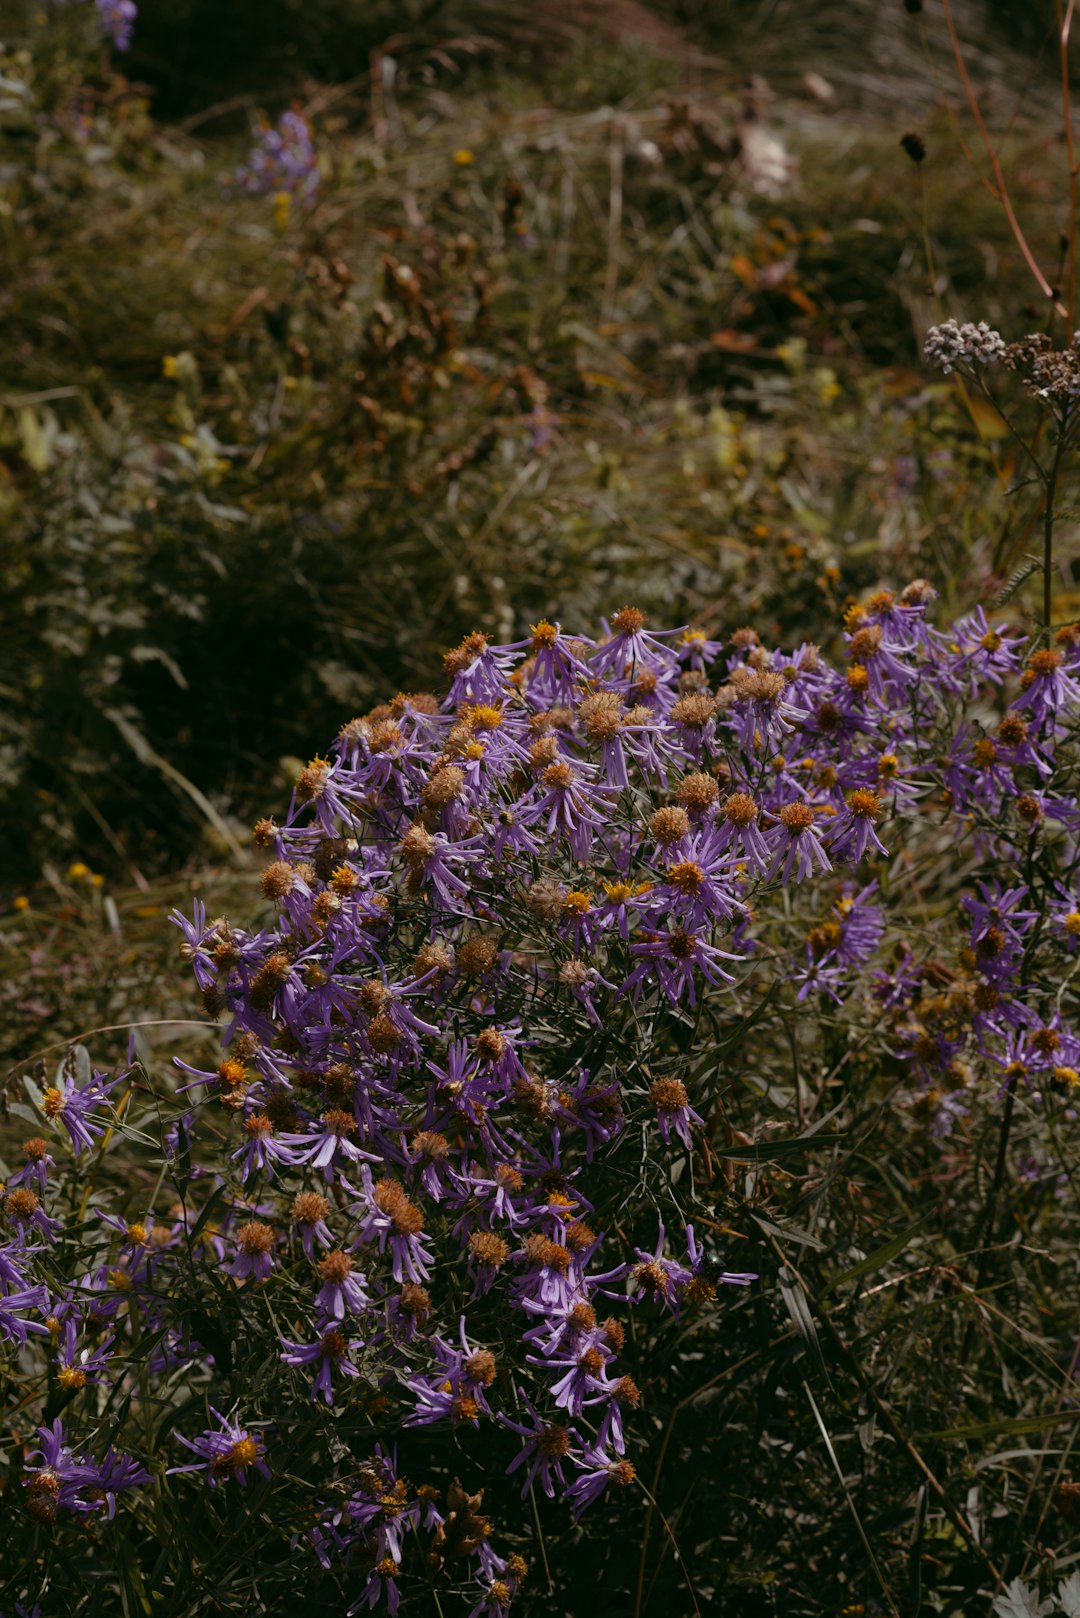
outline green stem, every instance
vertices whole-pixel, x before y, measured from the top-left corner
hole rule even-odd
[[[1056,488],[1064,452],[1067,433],[1065,419],[1059,423],[1059,429],[1053,461],[1048,474],[1043,516],[1044,549],[1043,562],[1043,625],[1049,641],[1052,613],[1052,570]]]

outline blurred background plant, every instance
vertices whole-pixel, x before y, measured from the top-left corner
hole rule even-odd
[[[0,416],[4,646],[0,844],[14,886],[35,880],[43,858],[85,857],[111,871],[166,872],[209,836],[234,839],[274,788],[279,764],[389,687],[429,683],[439,649],[476,624],[507,634],[539,614],[597,614],[624,596],[714,625],[762,615],[784,632],[875,579],[921,572],[990,596],[1010,572],[1014,455],[992,415],[916,367],[919,333],[942,310],[1030,328],[1033,292],[999,206],[974,180],[928,87],[919,34],[944,79],[949,42],[900,8],[874,22],[874,49],[894,58],[888,83],[854,74],[845,14],[753,6],[703,19],[592,5],[538,30],[523,6],[425,6],[394,32],[378,7],[262,7],[228,14],[256,47],[232,51],[197,5],[145,9],[128,54],[110,52],[91,7],[12,4],[2,63],[3,382]],[[1068,212],[1052,142],[1053,66],[975,8],[986,117],[1009,117],[1010,158],[1029,232],[1051,262]],[[237,171],[289,107],[311,140],[314,185],[251,187]],[[901,111],[925,131],[925,160],[914,163],[898,143]],[[330,39],[350,41],[336,68],[344,83],[328,84]]]
[[[998,600],[1033,542],[1018,453],[992,409],[919,358],[925,327],[944,316],[992,321],[1009,338],[1053,323],[1071,270],[1070,153],[1061,114],[1060,13],[1053,0],[966,0],[951,12],[966,71],[1029,247],[1055,294],[1039,289],[1002,207],[940,4],[561,0],[556,4],[258,0],[142,5],[127,51],[117,54],[95,6],[7,0],[0,35],[0,864],[3,874],[1,1045],[20,1060],[92,1029],[95,1061],[119,1059],[136,1021],[146,1048],[187,1049],[198,1034],[162,918],[195,880],[212,905],[251,913],[247,826],[280,803],[315,742],[395,690],[431,686],[442,649],[477,625],[507,640],[540,616],[589,623],[630,598],[659,618],[728,633],[744,621],[792,643],[877,583],[930,576],[949,611]],[[826,1556],[835,1473],[792,1441],[768,1462],[791,1526],[747,1611],[784,1611],[783,1570],[807,1511],[824,1513],[814,1555]],[[244,184],[285,114],[308,132],[311,183]],[[1052,582],[1055,619],[1077,613],[1073,519],[1066,490]],[[911,1131],[902,1144],[913,1187],[934,1184]],[[1037,618],[1039,578],[1020,584],[1008,611]],[[933,1306],[925,1301],[912,1333],[930,1343]]]

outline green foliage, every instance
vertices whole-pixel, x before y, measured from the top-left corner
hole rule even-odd
[[[469,51],[409,46],[374,139],[352,94],[318,93],[311,104],[325,173],[319,202],[288,217],[223,185],[244,145],[205,142],[148,121],[144,98],[110,73],[90,70],[40,30],[32,52],[12,52],[7,284],[7,390],[0,399],[6,647],[1,844],[38,860],[60,848],[161,869],[208,825],[252,814],[279,766],[389,686],[430,685],[440,649],[474,625],[517,632],[539,613],[605,612],[630,592],[645,606],[730,622],[754,613],[795,628],[832,597],[889,575],[925,572],[947,581],[962,563],[993,579],[1010,554],[1003,460],[995,481],[957,395],[910,373],[897,279],[873,331],[850,299],[860,275],[882,276],[904,219],[893,210],[886,237],[814,211],[809,185],[774,199],[786,158],[746,148],[747,108],[729,93],[690,101],[670,93],[671,65],[643,74],[643,44],[571,57],[533,84],[480,67],[463,83]],[[597,96],[621,98],[620,112],[574,110]],[[889,352],[889,371],[868,369],[863,355]]]
[[[724,58],[686,69],[665,45],[545,32],[518,6],[146,5],[127,80],[96,46],[89,6],[14,6],[0,65],[0,848],[6,889],[34,900],[2,921],[0,1036],[12,1062],[94,1029],[94,1060],[121,1059],[131,1023],[156,1083],[174,1051],[206,1059],[200,1015],[179,991],[163,915],[188,892],[191,861],[222,860],[255,812],[275,808],[313,743],[394,690],[435,684],[440,650],[477,625],[508,639],[541,615],[588,622],[631,598],[659,618],[727,632],[746,620],[789,641],[878,580],[931,576],[952,608],[1000,598],[1019,616],[1040,585],[1015,490],[1023,471],[995,421],[919,364],[917,333],[941,312],[994,319],[1010,338],[1027,329],[1032,291],[996,205],[960,159],[901,7],[673,6]],[[764,1032],[736,1031],[734,1129],[768,1101],[777,1132],[768,1152],[735,1144],[716,1193],[716,1229],[735,1228],[763,1285],[735,1308],[722,1342],[686,1321],[647,1390],[652,1445],[640,1468],[658,1507],[626,1500],[600,1549],[545,1513],[541,1528],[569,1613],[684,1612],[687,1589],[672,1546],[700,1577],[698,1599],[738,1615],[889,1611],[883,1581],[900,1612],[984,1612],[995,1580],[961,1524],[993,1519],[1025,1579],[1075,1556],[1073,1198],[1010,1170],[989,1285],[975,1301],[969,1282],[981,1224],[969,1187],[990,1184],[995,1138],[987,1125],[945,1158],[918,1111],[891,1106],[886,1074],[826,1020],[816,1033],[794,1022],[782,1064]],[[1046,140],[1048,91],[1009,9],[1005,29],[981,41],[1027,229],[1051,266],[1062,221],[1063,162]],[[284,212],[222,184],[248,149],[248,125],[297,96],[309,110],[324,171],[318,203]],[[780,174],[753,170],[745,139],[754,125],[781,139]],[[210,879],[220,905],[250,910],[242,864]],[[896,145],[908,121],[924,129],[930,156],[917,172]],[[154,1605],[115,1541],[130,1612]],[[527,1611],[553,1612],[533,1544]],[[772,102],[734,87],[754,70],[783,92]],[[818,102],[801,85],[808,67],[830,80],[836,99]],[[383,45],[397,66],[370,94],[369,62]],[[175,1569],[191,1545],[152,1522]],[[258,1374],[259,1343],[246,1342],[236,1377]],[[1018,85],[1030,84],[1034,117],[1012,117]],[[1066,554],[1059,616],[1076,612]],[[864,36],[874,38],[880,72],[864,72]],[[84,858],[109,881],[63,874]]]

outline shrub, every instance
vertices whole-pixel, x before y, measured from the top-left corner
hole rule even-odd
[[[21,1111],[35,1129],[7,1183],[0,1324],[12,1350],[9,1421],[19,1436],[7,1487],[37,1526],[26,1572],[8,1559],[7,1598],[108,1589],[173,1612],[289,1610],[312,1589],[355,1610],[415,1595],[483,1615],[581,1594],[601,1576],[615,1611],[641,1610],[649,1568],[695,1608],[729,1583],[752,1612],[753,1552],[785,1567],[785,1611],[804,1599],[788,1536],[830,1532],[837,1511],[785,1514],[794,1484],[779,1483],[765,1523],[740,1496],[732,1446],[761,1450],[737,1371],[747,1354],[777,1443],[797,1399],[824,1435],[825,1367],[886,1433],[856,1505],[836,1464],[869,1559],[831,1567],[831,1596],[896,1580],[889,1501],[914,1497],[951,1586],[973,1589],[1005,1566],[1014,1527],[986,1505],[975,1533],[956,1476],[928,1479],[911,1431],[946,1428],[960,1395],[930,1375],[901,1426],[877,1372],[892,1318],[870,1275],[919,1288],[915,1225],[881,1240],[912,1192],[901,1170],[869,1154],[877,1128],[928,1157],[967,1303],[937,1320],[952,1357],[985,1393],[998,1372],[984,1288],[997,1269],[1005,1168],[1020,1137],[1019,1173],[1042,1187],[1069,1170],[1080,1045],[1067,1016],[1080,913],[1075,850],[1080,628],[1031,641],[977,612],[936,630],[926,584],[874,596],[848,614],[840,667],[808,643],[781,651],[745,627],[721,642],[695,630],[653,632],[626,607],[592,640],[542,619],[525,641],[501,647],[474,633],[447,655],[448,695],[401,694],[353,722],[299,773],[285,824],[260,822],[266,923],[249,930],[196,910],[176,917],[207,1014],[223,1019],[225,1051],[214,1069],[185,1064],[175,1092],[134,1066],[105,1079],[77,1049]],[[690,1445],[690,1480],[733,1513],[734,1539],[682,1497],[665,1511],[655,1496],[678,1410],[720,1387]],[[1046,1278],[1030,1247],[1012,1305],[1020,1330]],[[991,1140],[995,1167],[980,1200],[952,1184]],[[1040,1380],[1013,1395],[1019,1432],[1040,1398]],[[1052,1196],[1025,1215],[1031,1233],[1056,1217]],[[822,1151],[821,1179],[783,1171]],[[768,1414],[776,1389],[790,1383],[784,1419]],[[819,1252],[834,1266],[809,1280]]]

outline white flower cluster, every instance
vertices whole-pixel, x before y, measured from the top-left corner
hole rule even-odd
[[[939,367],[947,376],[963,361],[983,365],[999,360],[1005,355],[1006,346],[999,332],[988,326],[986,322],[958,324],[954,318],[932,328],[927,335],[924,346],[924,355],[929,362]]]

